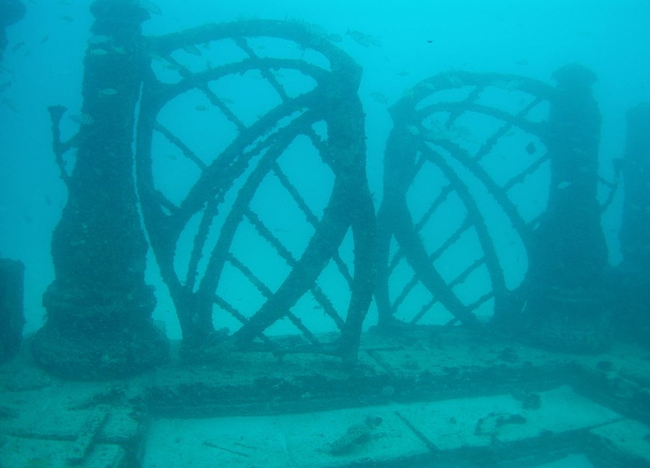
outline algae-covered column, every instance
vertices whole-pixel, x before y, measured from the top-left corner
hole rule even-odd
[[[627,138],[623,166],[624,188],[624,202],[620,241],[623,260],[616,272],[619,281],[616,288],[617,322],[623,334],[649,344],[650,334],[650,181],[650,103],[643,103],[629,110],[627,117]]]
[[[592,72],[578,65],[569,65],[558,70],[553,76],[557,81],[556,95],[552,102],[546,135],[551,167],[551,178],[548,207],[540,222],[531,251],[524,312],[525,328],[532,341],[553,348],[566,351],[587,352],[603,349],[607,342],[607,327],[602,296],[604,271],[607,264],[607,248],[601,225],[601,208],[597,198],[598,179],[598,158],[601,118],[591,87],[597,78]]]
[[[0,258],[0,363],[18,352],[22,338],[22,333],[24,321],[23,310],[23,291],[24,265],[18,261]],[[2,61],[7,42],[5,30],[8,26],[21,20],[25,13],[25,5],[19,0],[0,0],[0,62]],[[0,94],[8,84],[0,74]]]
[[[84,62],[83,103],[84,122],[78,136],[78,148],[73,172],[67,179],[69,198],[53,236],[51,248],[56,278],[42,298],[47,311],[47,324],[34,337],[32,350],[38,363],[51,372],[73,379],[99,379],[128,375],[154,366],[166,358],[168,346],[166,339],[154,326],[151,315],[156,303],[152,288],[144,280],[147,246],[138,215],[134,182],[132,145],[135,113],[146,56],[142,48],[141,23],[149,17],[136,0],[96,0],[90,7],[95,19]]]

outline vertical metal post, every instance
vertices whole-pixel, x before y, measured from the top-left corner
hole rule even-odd
[[[149,17],[136,0],[97,0],[90,6],[95,19],[84,62],[83,109],[85,124],[81,126],[74,169],[68,180],[69,197],[52,239],[52,254],[56,278],[45,293],[43,301],[47,311],[47,324],[34,337],[32,349],[37,362],[47,370],[73,379],[102,379],[132,374],[154,366],[166,358],[169,343],[155,327],[151,317],[156,302],[152,288],[144,280],[147,246],[139,218],[133,173],[133,156],[134,118],[146,56],[142,48],[141,23]]]
[[[533,341],[548,347],[567,351],[588,352],[600,350],[607,344],[607,328],[602,296],[603,276],[608,259],[606,243],[601,226],[601,208],[597,199],[598,177],[598,157],[601,117],[591,89],[596,77],[592,72],[578,65],[568,65],[553,74],[557,82],[556,95],[553,101],[547,128],[547,139],[551,165],[551,182],[548,207],[540,222],[530,254],[530,266],[527,281],[527,301],[524,315],[525,327]]]

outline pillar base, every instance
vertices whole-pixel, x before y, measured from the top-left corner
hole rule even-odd
[[[595,354],[607,350],[611,342],[611,321],[598,292],[578,292],[570,291],[547,291],[543,294],[537,294],[527,301],[526,308],[522,313],[524,316],[523,339],[533,345],[554,351],[587,354]]]
[[[43,297],[43,303],[47,311],[47,322],[34,336],[31,345],[32,353],[38,365],[50,373],[72,380],[104,380],[134,375],[163,363],[169,355],[169,343],[164,333],[155,327],[151,315],[156,303],[153,288],[145,286],[135,287],[130,291],[117,291],[107,288],[96,290],[74,288],[56,281],[49,286]]]
[[[93,335],[72,333],[59,330],[52,324],[47,324],[34,334],[31,345],[31,350],[37,364],[47,372],[69,380],[99,381],[130,376],[150,369],[165,362],[169,354],[169,343],[163,333],[155,327],[152,321],[151,326],[115,331],[102,331]]]

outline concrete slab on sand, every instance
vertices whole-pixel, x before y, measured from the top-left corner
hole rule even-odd
[[[385,406],[329,411],[305,414],[252,417],[229,417],[210,419],[162,419],[153,423],[148,437],[144,468],[189,467],[198,468],[227,467],[323,467],[370,466],[374,464],[423,461],[437,453],[488,446],[497,439],[501,444],[539,437],[546,433],[574,433],[621,420],[620,415],[579,396],[567,386],[539,394],[542,402],[539,409],[524,410],[520,401],[509,395],[459,399],[413,404],[394,404]],[[368,431],[367,437],[361,437],[343,453],[331,454],[332,443],[349,433],[351,426],[364,425],[367,417],[382,419],[380,425]]]
[[[76,445],[74,441],[45,440],[41,439],[28,439],[9,436],[4,442],[1,453],[2,467],[11,468],[66,468],[72,466],[95,468],[117,468],[122,467],[126,455],[124,450],[121,446],[110,444],[97,444],[82,462],[76,464],[71,460],[70,455],[75,453]]]
[[[537,437],[547,434],[556,434],[585,429],[621,419],[618,414],[578,395],[568,385],[553,390],[540,393],[540,409],[522,409],[522,403],[511,395],[503,395],[409,405],[399,412],[410,424],[418,430],[434,445],[441,451],[454,450],[463,447],[477,447],[488,446],[496,442],[509,442]]]
[[[200,420],[162,420],[154,423],[149,433],[144,468],[187,467],[204,468],[217,466],[224,467],[262,467],[266,468],[307,466],[314,467],[326,467],[347,466],[351,460],[363,459],[372,460],[394,459],[405,456],[428,455],[427,450],[393,413],[394,407],[384,407],[329,411],[305,414],[255,417],[230,417]],[[364,423],[368,416],[382,418],[382,423],[373,431],[372,436],[349,453],[335,456],[330,453],[331,443],[342,437],[350,426]]]

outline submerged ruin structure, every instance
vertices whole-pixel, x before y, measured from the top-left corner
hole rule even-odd
[[[482,329],[489,322],[523,339],[558,350],[592,352],[604,349],[609,339],[603,280],[607,260],[597,191],[600,118],[591,90],[594,74],[575,64],[555,72],[556,88],[522,76],[447,72],[420,82],[391,109],[395,125],[386,147],[384,195],[376,221],[366,178],[363,110],[357,94],[361,69],[319,30],[297,22],[249,21],[205,26],[160,37],[142,37],[139,26],[149,15],[140,2],[93,2],[94,27],[85,60],[83,120],[77,135],[65,143],[57,132],[64,108],[51,107],[55,155],[71,195],[51,244],[57,278],[43,297],[49,318],[33,341],[34,356],[44,368],[71,378],[99,378],[135,373],[164,361],[168,345],[150,320],[156,297],[144,281],[146,242],[138,220],[141,211],[149,240],[176,309],[183,334],[181,353],[188,360],[206,361],[229,349],[267,351],[279,356],[299,352],[329,353],[354,362],[373,293],[377,302],[380,329],[444,322]],[[216,148],[207,154],[174,127],[167,110],[181,108],[190,97],[197,102],[187,112],[211,110],[224,127],[217,142],[210,132],[204,136]],[[332,181],[324,206],[311,206],[282,161],[286,152],[299,140],[321,179]],[[268,185],[279,183],[279,192],[305,219],[310,233],[297,251],[273,227],[277,212],[258,207]],[[219,91],[220,84],[255,77],[254,89],[272,103],[253,120]],[[513,289],[495,226],[507,226],[529,260],[525,275]],[[247,228],[250,241],[272,252],[274,276],[256,270],[236,246]],[[230,48],[232,57],[198,70],[192,61],[201,56],[199,47]],[[258,297],[254,311],[223,293],[231,276],[238,277],[244,291]],[[323,335],[312,324],[303,302],[312,301],[331,321],[335,334]],[[409,196],[420,180],[426,180],[429,208],[415,219]],[[163,169],[197,174],[193,185],[183,189],[164,183]],[[285,342],[265,333],[286,318],[301,339]],[[322,285],[336,277],[346,292],[344,304]],[[520,203],[527,191],[543,198],[532,212]],[[390,287],[397,270],[411,278],[396,294]],[[167,162],[153,149],[163,145],[180,155]],[[74,171],[67,172],[64,158],[77,149]],[[496,158],[507,159],[508,175],[495,172]],[[258,47],[260,40],[283,45],[275,51]],[[285,79],[283,73],[293,73],[305,82],[299,86]],[[286,58],[286,43],[302,53]],[[473,135],[472,128],[484,128],[487,134]],[[518,110],[508,103],[517,95]]]
[[[380,325],[388,330],[399,325],[393,318],[401,314],[401,322],[416,325],[443,308],[450,313],[447,323],[478,327],[477,313],[486,303],[493,302],[492,324],[535,344],[562,351],[593,352],[607,348],[609,336],[604,279],[608,256],[600,219],[602,208],[598,199],[598,149],[600,134],[600,116],[590,88],[596,77],[586,68],[573,64],[556,71],[557,88],[525,77],[498,74],[444,73],[423,81],[390,109],[395,125],[386,147],[383,201],[378,214],[378,286],[376,294]],[[498,251],[499,235],[506,236],[507,232],[523,246],[529,263],[524,279],[517,288],[508,287],[504,271],[511,260]],[[408,196],[422,178],[428,177],[428,209],[414,217]],[[390,281],[404,259],[409,266],[411,279],[391,298]],[[416,308],[404,305],[412,291],[421,285],[430,293],[431,299]],[[490,278],[461,299],[456,291],[481,274]],[[531,212],[525,201],[546,196],[547,201]],[[458,265],[452,275],[442,273],[452,258]],[[508,142],[515,136],[528,143],[513,148]],[[468,128],[482,128],[485,134],[478,138]],[[398,243],[399,249],[390,254],[391,239]],[[543,176],[545,187],[530,181]],[[428,247],[439,232],[445,235]]]
[[[524,294],[528,305],[522,318],[526,323],[524,328],[533,341],[556,349],[577,352],[593,352],[607,348],[611,326],[608,320],[610,312],[605,310],[605,288],[604,277],[608,260],[607,246],[601,223],[601,207],[598,199],[599,169],[600,114],[591,90],[597,76],[582,66],[568,65],[553,74],[557,84],[546,129],[546,140],[550,159],[551,175],[548,205],[535,232],[530,252],[530,266],[526,281]]]
[[[632,343],[609,349],[611,325],[646,337],[650,217],[649,163],[650,107],[644,104],[630,111],[624,166],[625,196],[621,242],[624,259],[621,267],[608,267],[600,216],[616,194],[617,183],[599,178],[600,113],[591,89],[595,76],[582,66],[568,65],[554,73],[555,84],[511,74],[447,71],[418,82],[389,108],[393,126],[385,146],[382,201],[375,207],[366,174],[365,114],[359,92],[362,68],[319,27],[295,21],[246,20],[208,25],[151,38],[140,33],[153,5],[142,0],[95,0],[90,7],[95,18],[84,61],[83,106],[77,134],[63,138],[65,107],[50,106],[55,160],[70,195],[50,245],[56,277],[43,296],[48,321],[29,341],[31,353],[17,353],[21,332],[21,264],[0,262],[0,272],[12,277],[1,286],[0,325],[0,359],[14,356],[0,367],[0,465],[4,466],[73,466],[100,468],[307,466],[319,468],[538,466],[576,456],[600,468],[649,466],[650,392],[647,350]],[[153,323],[152,312],[162,294],[144,281],[148,248],[156,259],[149,266],[163,281],[182,330],[181,343],[171,343]]]
[[[151,315],[157,302],[153,290],[144,280],[147,246],[140,223],[133,177],[133,157],[132,148],[135,113],[145,58],[141,45],[140,25],[148,16],[147,12],[130,1],[98,0],[90,8],[96,19],[92,29],[93,34],[108,37],[115,47],[123,47],[124,53],[114,53],[107,57],[95,55],[89,50],[85,58],[82,111],[91,125],[82,125],[73,142],[59,142],[57,128],[64,111],[61,107],[50,108],[55,132],[54,151],[69,193],[67,203],[52,238],[52,255],[56,278],[45,293],[43,300],[47,313],[46,323],[33,337],[32,348],[36,361],[48,371],[74,379],[104,379],[133,374],[161,363],[167,358],[167,340],[154,325]],[[72,173],[67,172],[64,162],[65,152],[76,146],[76,156]]]
[[[360,67],[346,54],[305,24],[274,21],[246,21],[211,25],[148,40],[149,51],[157,58],[158,68],[174,71],[163,78],[153,71],[144,76],[136,158],[138,186],[144,220],[162,276],[171,293],[183,333],[182,352],[188,359],[204,359],[221,346],[234,346],[238,349],[263,349],[278,354],[300,350],[336,355],[355,360],[363,323],[374,291],[374,211],[366,177],[364,113],[357,93],[361,75]],[[186,108],[191,115],[207,106],[213,109],[223,124],[203,136],[221,149],[209,154],[178,136],[177,123],[164,121],[165,110],[189,95],[207,104]],[[289,246],[273,228],[276,213],[272,207],[263,213],[256,207],[269,185],[279,183],[277,196],[287,209],[294,208],[312,234],[302,240],[302,251]],[[197,179],[179,202],[161,188],[160,174],[154,175],[162,157],[151,146],[155,139],[182,155],[176,170],[197,173]],[[274,102],[273,106],[258,104],[259,115],[253,120],[217,90],[222,82],[255,76],[250,92],[266,91],[265,100]],[[242,258],[247,254],[233,249],[239,233],[251,225],[259,249],[270,248],[272,277],[255,270]],[[224,58],[225,63],[209,65],[207,70],[195,72],[186,63],[197,46],[224,48],[234,41],[238,59]],[[228,273],[244,279],[248,293],[259,297],[259,310],[243,310],[218,291]],[[296,311],[297,302],[307,299],[314,302],[331,322],[336,333],[332,338],[319,337],[303,322],[310,318]],[[331,183],[325,206],[317,207],[307,201],[298,186],[301,178],[319,176],[321,188]],[[301,338],[299,345],[287,349],[264,332],[286,317]],[[328,266],[334,270],[348,296],[346,305],[336,307],[321,279]],[[312,173],[296,178],[282,156],[299,140],[304,146],[300,165],[310,161]],[[261,38],[295,48],[312,59],[287,58],[254,46]],[[216,330],[226,318],[234,319],[235,330],[227,340]],[[353,260],[345,263],[341,246],[349,232],[353,246]],[[184,242],[191,245],[190,259],[178,259]],[[185,275],[180,274],[179,261],[187,264]],[[285,78],[285,74],[304,84],[300,86]],[[217,146],[213,140],[218,131],[221,139]]]

